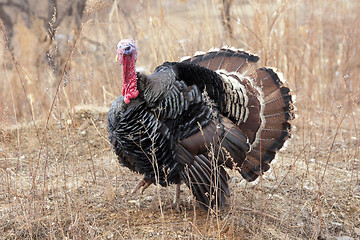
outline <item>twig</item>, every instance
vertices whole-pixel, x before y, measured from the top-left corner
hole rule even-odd
[[[254,213],[265,217],[270,218],[276,221],[281,221],[281,220],[275,217],[265,213],[258,210],[253,209],[245,207],[238,206],[237,208],[238,208],[243,211],[250,211]]]
[[[95,129],[101,138],[105,140],[107,143],[111,145],[110,141],[101,134],[101,132],[100,132],[92,118],[90,118],[91,121]]]

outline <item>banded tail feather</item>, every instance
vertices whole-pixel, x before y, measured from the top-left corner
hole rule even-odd
[[[204,67],[215,71],[219,69],[223,69],[229,72],[243,72],[247,69],[254,65],[259,59],[259,57],[255,55],[250,54],[242,50],[234,49],[236,48],[230,48],[224,47],[220,49],[212,49],[205,53],[201,52],[197,52],[193,57],[186,57],[181,60],[182,63],[189,63],[199,65]]]

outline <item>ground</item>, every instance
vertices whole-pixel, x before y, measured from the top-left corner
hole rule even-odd
[[[341,236],[356,238],[360,237],[360,205],[359,164],[358,160],[348,161],[343,157],[352,152],[344,153],[336,141],[330,150],[326,141],[333,142],[332,137],[320,143],[318,147],[312,146],[302,140],[303,135],[309,132],[296,126],[286,149],[278,154],[277,161],[272,163],[270,172],[266,173],[263,178],[255,183],[246,183],[238,173],[230,171],[231,196],[226,207],[218,212],[209,213],[200,208],[193,200],[189,191],[182,185],[182,195],[183,207],[181,211],[163,209],[173,200],[174,186],[164,188],[153,185],[142,193],[130,194],[131,190],[142,177],[119,165],[107,139],[106,124],[107,108],[91,106],[79,106],[74,108],[73,118],[65,118],[58,121],[50,121],[45,131],[44,122],[10,127],[3,132],[6,143],[4,151],[8,155],[1,163],[2,177],[0,207],[2,235],[8,238],[32,237],[37,238],[98,238],[103,239],[136,238],[210,238],[233,239],[261,238],[272,239],[287,238],[294,239],[301,238],[305,239],[317,237],[325,239],[334,239]],[[357,139],[353,139],[347,143],[349,149],[356,146]],[[330,135],[336,134],[336,128]]]

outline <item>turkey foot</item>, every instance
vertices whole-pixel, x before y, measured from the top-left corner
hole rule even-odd
[[[138,184],[131,192],[132,195],[136,193],[140,188],[142,188],[141,190],[141,194],[143,194],[144,190],[148,188],[152,183],[153,182],[149,179],[147,179],[143,178]]]

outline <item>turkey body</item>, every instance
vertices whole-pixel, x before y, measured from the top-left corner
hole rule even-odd
[[[229,194],[228,183],[229,176],[223,167],[236,168],[247,181],[252,181],[269,169],[269,164],[289,136],[290,127],[289,120],[293,117],[290,90],[283,86],[278,76],[272,69],[264,68],[256,70],[255,64],[259,57],[237,50],[224,48],[195,55],[180,62],[167,62],[156,68],[153,74],[147,76],[136,72],[137,95],[127,103],[126,96],[120,96],[111,105],[108,115],[108,130],[111,142],[120,163],[131,170],[144,175],[146,181],[166,187],[170,184],[186,183],[199,203],[205,208],[224,205]],[[124,80],[126,85],[130,81]]]

